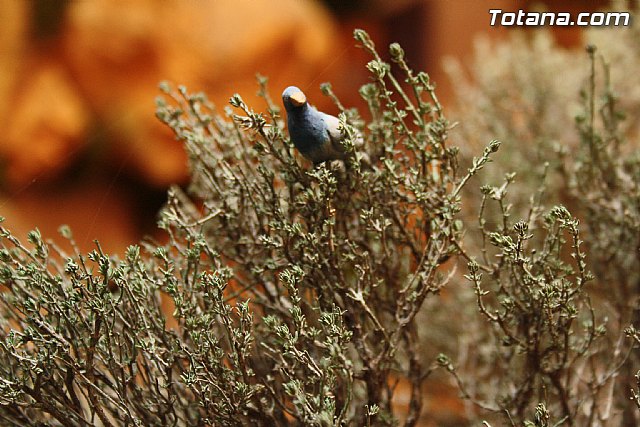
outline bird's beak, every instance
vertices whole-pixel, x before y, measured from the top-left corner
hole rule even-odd
[[[300,91],[293,93],[290,97],[291,101],[294,106],[299,107],[305,104],[307,100],[306,101],[306,97],[304,93]]]

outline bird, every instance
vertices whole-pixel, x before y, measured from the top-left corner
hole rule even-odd
[[[306,158],[317,165],[327,161],[338,160],[346,160],[347,154],[341,143],[343,135],[339,128],[339,118],[319,111],[308,103],[306,95],[296,86],[289,86],[282,92],[282,99],[287,115],[287,124],[291,141],[299,152]]]

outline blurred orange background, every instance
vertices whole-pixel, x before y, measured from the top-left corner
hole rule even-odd
[[[368,30],[383,56],[390,42],[400,42],[412,67],[427,71],[438,85],[439,95],[445,106],[453,104],[451,86],[441,65],[445,56],[464,60],[473,52],[473,41],[480,33],[493,38],[505,37],[507,29],[490,27],[489,8],[512,10],[531,8],[534,2],[521,0],[362,0],[358,1],[326,0],[194,0],[190,1],[46,0],[0,0],[0,149],[0,215],[6,217],[6,225],[23,238],[29,230],[37,226],[45,237],[56,238],[59,225],[70,224],[81,250],[92,250],[96,238],[107,253],[122,253],[126,246],[156,232],[155,219],[170,183],[187,184],[188,176],[184,152],[169,130],[155,118],[154,100],[159,94],[158,83],[165,80],[186,86],[190,92],[203,91],[221,110],[236,91],[257,111],[264,105],[257,97],[256,72],[270,77],[271,95],[277,100],[285,86],[296,85],[304,89],[312,103],[331,113],[337,113],[331,102],[320,94],[319,83],[329,81],[345,106],[361,105],[356,90],[369,79],[364,66],[369,59],[355,44],[352,37],[354,27]],[[424,411],[441,414],[438,425],[456,425],[460,402],[455,391],[443,384],[426,399]],[[603,1],[550,1],[541,7],[564,12],[593,11],[607,3]],[[573,28],[553,29],[558,42],[565,47],[581,47],[581,34]],[[400,396],[396,404],[406,405]]]
[[[63,0],[0,1],[0,129],[0,215],[7,218],[6,224],[20,236],[37,225],[46,237],[56,237],[58,225],[69,223],[81,248],[89,251],[98,238],[107,252],[121,252],[126,246],[155,231],[155,217],[164,200],[166,188],[171,183],[185,184],[189,176],[182,147],[154,116],[154,100],[161,80],[184,85],[191,91],[204,91],[221,109],[235,91],[258,110],[262,104],[256,98],[255,73],[269,76],[272,94],[277,100],[283,88],[294,83],[304,89],[314,104],[333,113],[333,105],[319,93],[319,84],[329,80],[345,105],[358,105],[357,88],[368,80],[364,65],[369,59],[354,43],[351,32],[357,27],[367,29],[383,53],[390,42],[400,41],[413,68],[426,70],[437,83],[445,105],[450,102],[450,85],[440,66],[445,55],[463,59],[472,52],[473,39],[480,33],[499,38],[506,30],[489,26],[488,8],[523,9],[531,2],[508,0],[480,2],[472,0],[446,1],[412,0],[386,1],[222,0],[166,1],[142,0],[123,2],[116,0],[67,1]],[[564,2],[546,7],[563,11],[594,9],[598,2]],[[556,31],[561,44],[580,45],[580,35],[572,29]]]

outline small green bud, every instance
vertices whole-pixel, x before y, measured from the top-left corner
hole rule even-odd
[[[73,235],[72,236],[72,232],[69,226],[65,224],[62,224],[58,229],[59,234],[66,239],[72,239]]]
[[[171,89],[171,87],[168,81],[162,81],[159,83],[159,87],[160,91],[166,94],[170,93]]]
[[[332,88],[332,87],[331,83],[327,82],[325,82],[320,85],[320,89],[322,93],[326,96],[330,95]]]
[[[393,59],[397,61],[402,60],[404,57],[404,51],[400,45],[399,43],[392,43],[389,48],[390,53]]]
[[[376,60],[372,60],[366,65],[367,69],[378,77],[383,79],[386,74],[389,65],[381,61]]]
[[[233,107],[240,108],[244,103],[240,95],[236,93],[230,98],[229,102]]]
[[[354,39],[360,42],[361,43],[365,43],[365,41],[369,40],[369,36],[368,35],[364,30],[360,29],[355,29],[354,32]]]

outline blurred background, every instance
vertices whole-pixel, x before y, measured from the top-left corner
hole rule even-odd
[[[126,246],[155,231],[156,213],[164,201],[167,185],[187,183],[188,175],[183,148],[154,116],[154,100],[161,80],[184,85],[191,91],[204,91],[221,110],[236,91],[258,110],[263,106],[256,96],[255,73],[269,76],[272,94],[276,100],[285,86],[293,84],[302,88],[317,107],[336,113],[329,100],[320,94],[319,84],[329,80],[345,105],[360,105],[356,89],[368,80],[364,66],[369,58],[353,44],[352,29],[366,28],[384,54],[389,42],[400,41],[413,68],[427,71],[437,83],[444,105],[450,103],[451,85],[443,71],[442,60],[449,55],[463,60],[473,51],[473,40],[480,34],[493,38],[503,37],[506,29],[489,27],[489,8],[512,10],[534,6],[530,1],[497,0],[493,1],[381,0],[356,1],[326,0],[252,0],[137,1],[0,0],[0,166],[0,214],[19,236],[37,226],[47,238],[56,236],[59,224],[69,223],[82,250],[90,250],[98,238],[107,252],[121,252]],[[558,11],[594,10],[606,2],[590,1],[561,1],[534,5]],[[568,47],[581,46],[580,33],[573,28],[554,31],[559,43]]]

